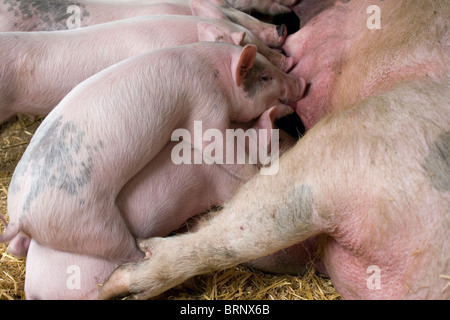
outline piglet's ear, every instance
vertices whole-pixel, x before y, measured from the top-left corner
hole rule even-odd
[[[226,32],[218,26],[212,23],[205,22],[201,22],[197,24],[198,36],[199,41],[220,42],[228,43],[237,45],[241,45],[245,37],[246,33],[244,32]]]
[[[270,108],[260,115],[260,116],[254,124],[253,128],[257,130],[263,129],[267,129],[267,145],[269,145],[271,141],[271,134],[270,129],[276,129],[275,121],[285,116],[292,114],[295,110],[286,105],[278,105]]]
[[[245,38],[246,34],[245,32],[232,32],[230,35],[231,43],[235,44],[236,45],[241,45],[243,42]]]
[[[214,24],[205,22],[201,22],[197,24],[198,36],[199,41],[219,42],[223,42],[232,43],[231,39],[221,28]]]
[[[242,50],[237,63],[234,67],[235,69],[235,84],[239,87],[243,83],[246,76],[248,72],[253,66],[254,62],[256,58],[257,50],[256,46],[252,45],[246,45]]]

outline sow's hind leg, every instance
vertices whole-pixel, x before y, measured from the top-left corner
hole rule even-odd
[[[322,257],[328,273],[339,292],[346,298],[403,298],[413,294],[432,298],[448,295],[445,287],[447,282],[438,275],[448,273],[448,240],[448,183],[449,133],[448,86],[425,82],[398,88],[389,93],[368,99],[352,109],[335,113],[311,129],[296,146],[280,158],[278,174],[271,176],[258,175],[242,187],[227,204],[196,232],[167,238],[152,238],[139,243],[147,258],[137,263],[125,264],[114,271],[99,293],[103,299],[130,292],[138,298],[155,296],[195,275],[224,268],[269,255],[319,234],[328,234],[328,241]],[[381,290],[371,290],[367,284],[367,268],[372,264],[382,269],[383,279]]]
[[[216,214],[196,232],[165,238],[153,238],[139,243],[147,258],[135,264],[126,264],[116,270],[102,288],[101,297],[108,298],[130,292],[138,298],[146,298],[157,295],[195,275],[232,266],[247,261],[265,256],[300,242],[320,232],[315,205],[314,187],[308,177],[314,176],[303,169],[298,159],[306,159],[299,156],[302,140],[295,147],[280,158],[278,174],[265,176],[259,175],[243,186],[222,211]]]

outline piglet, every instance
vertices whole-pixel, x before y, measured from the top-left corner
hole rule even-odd
[[[117,204],[117,199],[124,186],[162,151],[170,141],[172,132],[178,128],[184,128],[192,132],[195,120],[201,120],[205,130],[212,128],[223,130],[228,127],[230,121],[244,123],[255,119],[271,106],[300,99],[304,90],[304,82],[285,74],[256,52],[256,47],[252,45],[241,47],[229,44],[204,42],[195,44],[159,50],[124,61],[104,70],[83,82],[68,94],[41,124],[15,171],[11,182],[8,201],[8,211],[11,221],[5,233],[0,236],[0,242],[7,242],[22,231],[41,244],[59,250],[96,255],[116,262],[137,260],[144,255],[135,245],[135,239],[128,229],[126,219]]]
[[[173,232],[182,232],[179,228],[188,219],[228,200],[244,182],[257,174],[260,163],[228,164],[208,163],[195,164],[189,163],[175,164],[171,159],[171,154],[177,144],[187,143],[185,141],[169,143],[159,154],[126,184],[119,194],[117,204],[133,236],[141,238],[157,236],[166,236]],[[98,299],[99,284],[103,283],[118,264],[107,259],[89,255],[55,250],[31,240],[26,266],[25,293],[27,299]],[[237,133],[240,128],[247,133],[254,129],[262,139],[263,137],[261,129],[269,130],[274,129],[274,120],[293,111],[289,106],[273,107],[266,111],[252,124],[233,123],[229,126]],[[272,143],[272,132],[264,144],[258,141],[249,141],[247,147],[256,142],[259,148],[267,149],[274,147],[283,153],[294,144],[297,140],[280,130],[278,143]],[[192,158],[202,152],[189,144],[188,148],[192,148]],[[226,132],[222,131],[222,136],[226,137]],[[212,142],[204,147],[211,146]]]

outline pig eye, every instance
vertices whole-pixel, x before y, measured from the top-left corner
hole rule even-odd
[[[268,75],[263,75],[261,79],[263,81],[268,81],[272,80],[272,77],[271,76],[267,74]]]

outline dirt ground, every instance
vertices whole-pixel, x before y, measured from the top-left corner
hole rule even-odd
[[[301,276],[276,275],[259,272],[242,266],[195,277],[188,286],[180,286],[167,292],[158,298],[165,299],[218,299],[235,300],[264,299],[283,300],[290,299],[311,300],[328,300],[341,299],[329,279],[316,274],[313,269]],[[20,116],[14,118],[0,126],[0,214],[7,216],[7,198],[9,186],[14,169],[21,157],[42,119],[32,120]],[[26,259],[17,259],[6,252],[7,244],[0,244],[0,300],[16,300],[25,299],[24,287],[25,277],[25,267]],[[3,225],[0,230],[3,232]]]

